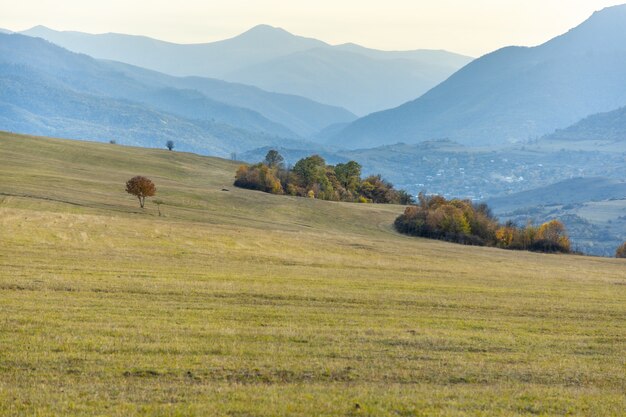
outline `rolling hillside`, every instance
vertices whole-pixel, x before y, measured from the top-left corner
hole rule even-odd
[[[532,254],[462,246],[399,236],[390,226],[402,207],[346,204],[270,195],[231,187],[236,163],[184,153],[0,133],[0,353],[0,415],[213,415],[217,416],[458,415],[587,415],[620,416],[624,408],[624,316],[626,312],[625,262],[620,260]],[[151,200],[144,211],[124,190],[124,181],[136,174],[147,175],[156,182],[162,217]]]
[[[45,39],[76,52],[84,53],[97,58],[119,61],[177,76],[203,76],[252,85],[271,91],[302,96],[331,105],[342,107],[361,115],[399,105],[424,93],[470,62],[471,58],[445,51],[420,50],[399,52],[378,51],[351,44],[333,46],[317,40],[293,35],[282,29],[264,25],[260,25],[236,37],[218,42],[188,45],[180,45],[143,37],[118,34],[95,35],[77,32],[61,32],[40,26],[20,33]]]
[[[356,121],[334,136],[333,140],[341,143],[348,148],[363,148],[400,142],[413,143],[426,140],[447,138],[467,145],[502,145],[536,138],[568,126],[591,114],[613,110],[626,104],[626,84],[623,79],[626,65],[626,5],[608,8],[596,13],[584,23],[565,34],[537,47],[510,47],[499,50],[474,61],[422,96],[397,108],[373,114]]]

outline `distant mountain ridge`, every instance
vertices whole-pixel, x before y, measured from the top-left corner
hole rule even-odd
[[[93,35],[74,31],[56,31],[40,25],[19,33],[24,35],[42,38],[75,52],[84,53],[98,59],[105,59],[123,62],[175,76],[205,76],[221,79],[235,67],[251,65],[286,54],[327,45],[321,41],[292,35],[281,29],[273,28],[267,25],[259,25],[236,37],[211,43],[185,44],[178,44],[142,36],[111,33]]]
[[[172,84],[185,81],[154,73],[147,77],[144,70],[126,66],[120,71],[120,64],[96,60],[85,55],[73,53],[43,40],[16,34],[0,34],[0,129],[25,133],[105,140],[114,139],[141,146],[162,146],[163,139],[174,139],[182,149],[225,156],[232,151],[240,151],[261,146],[290,143],[294,146],[304,146],[304,142],[289,129],[264,117],[255,111],[218,102],[209,98],[196,90],[177,88]],[[202,79],[192,81],[202,85]]]
[[[146,37],[110,33],[97,35],[75,32],[61,32],[40,26],[21,32],[26,35],[42,38],[76,52],[84,53],[96,58],[118,61],[177,76],[203,76],[252,85],[271,91],[302,96],[330,105],[343,107],[361,115],[401,104],[422,94],[442,81],[469,62],[471,58],[444,51],[421,50],[402,52],[377,51],[352,44],[333,46],[321,41],[294,35],[282,29],[264,25],[259,25],[236,37],[212,43],[182,45],[157,40]]]
[[[613,111],[595,114],[590,116],[567,128],[558,130],[548,136],[544,139],[551,140],[580,141],[589,140],[612,141],[626,141],[626,106]]]
[[[447,138],[469,145],[488,145],[512,143],[539,137],[572,124],[591,114],[615,109],[626,104],[626,83],[623,78],[626,71],[626,5],[608,8],[596,13],[584,23],[565,34],[537,47],[508,47],[489,54],[470,63],[445,81],[422,96],[397,108],[373,114],[356,121],[334,136],[334,140],[349,148],[360,148],[400,142],[414,143],[425,140]]]

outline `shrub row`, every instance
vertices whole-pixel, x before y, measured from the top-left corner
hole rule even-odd
[[[511,223],[500,224],[486,204],[474,204],[470,201],[457,199],[448,200],[441,196],[427,196],[420,193],[417,205],[409,206],[402,215],[395,220],[395,227],[399,232],[415,236],[444,240],[468,245],[491,246],[509,249],[557,253],[567,253],[571,251],[569,239],[562,223],[556,220],[551,221],[538,226],[528,225],[524,227],[519,227]]]

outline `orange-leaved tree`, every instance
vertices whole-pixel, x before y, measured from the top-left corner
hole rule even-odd
[[[557,220],[552,220],[541,225],[536,234],[537,244],[541,245],[542,241],[543,242],[553,245],[556,250],[564,252],[570,252],[570,241],[563,223]]]
[[[138,198],[141,208],[144,208],[145,200],[146,197],[150,197],[156,195],[156,188],[153,182],[149,179],[145,177],[141,176],[136,176],[127,181],[126,186],[126,192],[135,196]]]
[[[619,258],[626,258],[626,242],[624,242],[616,251],[616,257]]]

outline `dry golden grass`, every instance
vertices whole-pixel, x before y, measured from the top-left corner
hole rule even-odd
[[[236,189],[230,186],[236,163],[173,152],[0,134],[0,415],[313,416],[509,416],[538,415],[621,416],[626,408],[626,261],[572,256],[545,255],[468,247],[405,237],[392,232],[391,223],[402,207],[344,204],[276,196]],[[147,175],[157,184],[163,218],[149,201],[144,212],[124,190],[124,182],[133,175]]]

